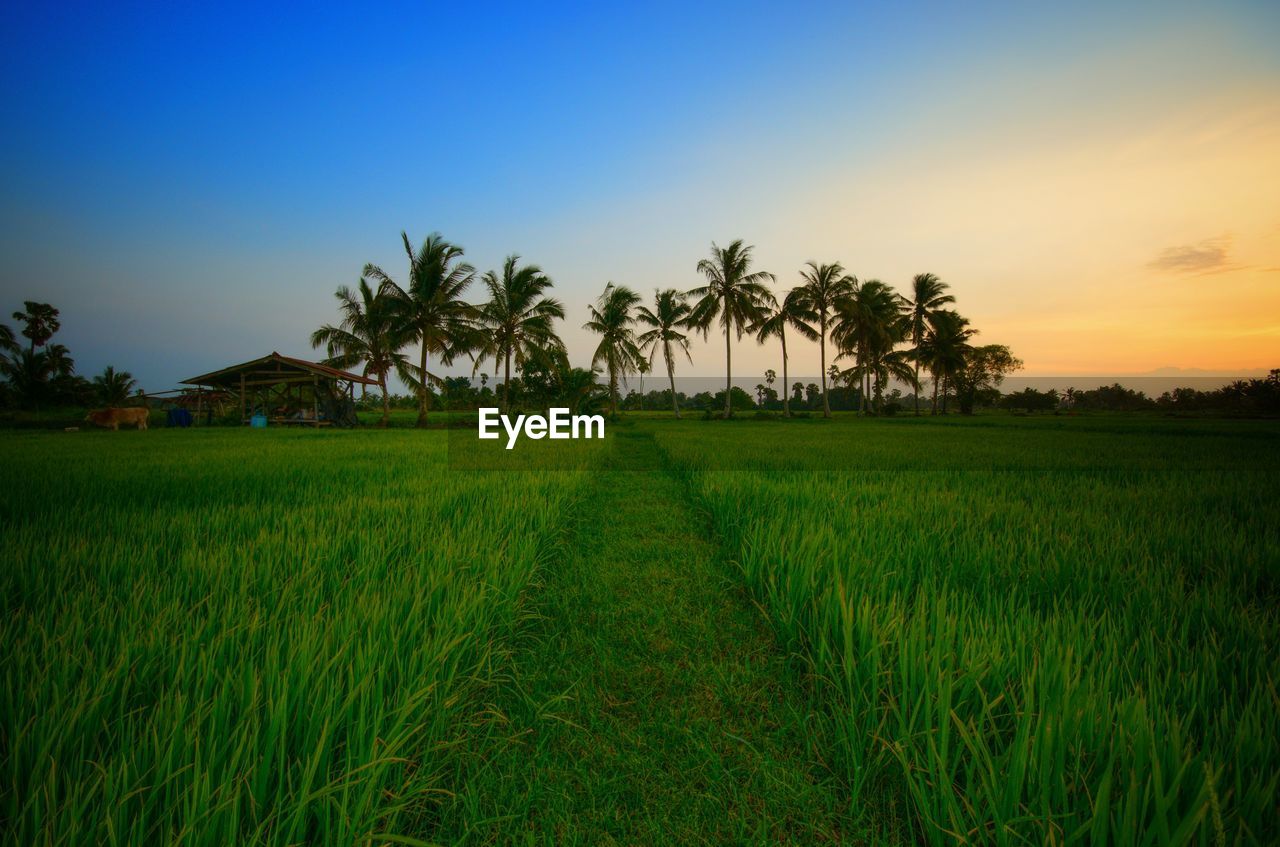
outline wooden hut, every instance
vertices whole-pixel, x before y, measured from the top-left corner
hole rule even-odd
[[[288,425],[327,426],[354,426],[354,388],[355,384],[378,385],[376,380],[321,364],[285,356],[273,351],[267,356],[180,381],[185,385],[229,393],[238,398],[241,422],[248,423],[253,415],[262,414],[271,424]]]

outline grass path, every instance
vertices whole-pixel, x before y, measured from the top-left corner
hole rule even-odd
[[[757,611],[729,578],[730,570],[680,482],[662,470],[651,435],[620,430],[606,469],[593,481],[565,547],[567,557],[550,565],[534,604],[535,618],[514,658],[514,672],[486,719],[490,733],[488,758],[464,779],[467,786],[446,814],[439,840],[472,844],[660,844],[841,843],[865,841],[866,833],[848,831],[846,805],[803,742],[804,709],[794,681]]]

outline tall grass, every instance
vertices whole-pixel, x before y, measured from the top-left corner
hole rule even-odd
[[[449,473],[444,459],[444,434],[206,431],[13,435],[0,443],[6,482],[0,494],[3,689],[0,693],[0,804],[6,841],[28,844],[182,844],[414,843],[430,823],[479,687],[489,679],[518,612],[518,598],[553,542],[561,514],[583,472]]]
[[[1136,845],[1274,843],[1280,836],[1277,789],[1280,778],[1280,607],[1280,499],[1274,482],[1280,461],[1275,433],[1255,428],[1183,431],[1159,422],[1118,432],[1042,424],[988,428],[849,422],[820,427],[743,424],[713,433],[698,423],[659,430],[659,441],[688,480],[735,551],[747,582],[790,649],[810,663],[825,708],[821,736],[833,741],[832,762],[854,791],[855,803],[875,792],[899,791],[909,797],[919,834],[931,843],[1078,843]]]

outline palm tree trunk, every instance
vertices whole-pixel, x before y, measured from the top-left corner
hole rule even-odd
[[[617,418],[618,412],[618,403],[617,380],[616,371],[612,363],[609,368],[609,375],[610,399],[612,410],[612,416]]]
[[[938,396],[939,378],[936,372],[933,376],[933,394],[931,410],[931,416],[936,416],[938,411]]]
[[[725,314],[726,363],[726,382],[725,419],[732,418],[731,395],[731,340],[732,318],[729,309],[728,297],[726,295],[724,304]]]
[[[503,402],[503,414],[509,413],[509,393],[510,373],[511,355],[509,350],[504,359],[504,379]]]
[[[390,410],[389,397],[386,384],[386,374],[384,373],[379,375],[379,384],[382,395],[382,404],[383,408],[382,417],[379,424],[380,428],[387,428],[389,424],[389,416]]]
[[[823,414],[824,418],[831,418],[828,397],[826,379],[825,340],[827,334],[826,327],[826,320],[824,314],[820,327],[821,332],[820,341],[820,348],[821,370],[820,377],[822,390],[823,406]]]
[[[920,390],[919,371],[919,364],[917,360],[914,366],[914,385],[915,405],[915,416],[920,416],[920,399],[919,394]]]
[[[864,414],[869,417],[872,413],[873,409],[871,393],[872,389],[872,379],[869,364],[864,364],[863,383],[865,387],[863,392],[864,396]]]
[[[789,396],[787,388],[788,383],[787,360],[787,354],[785,338],[785,329],[780,334],[783,356],[783,389],[784,417],[791,417],[789,402]]]
[[[680,419],[680,411],[677,398],[674,380],[674,373],[669,342],[664,342],[664,356],[666,363],[671,389],[674,415],[676,419]]]
[[[423,428],[427,426],[427,348],[424,336],[420,356],[420,376],[418,417],[416,423],[416,427]]]

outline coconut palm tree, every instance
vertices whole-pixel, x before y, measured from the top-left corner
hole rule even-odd
[[[943,385],[943,413],[945,413],[945,384],[964,368],[967,354],[971,348],[968,342],[978,332],[968,326],[969,321],[953,310],[940,309],[930,314],[926,331],[917,355],[922,365],[928,369],[933,379],[933,400],[931,414],[937,414],[939,385]]]
[[[108,406],[118,406],[124,404],[137,385],[136,381],[128,371],[116,371],[113,366],[107,366],[103,373],[93,378],[93,384],[101,402]]]
[[[821,387],[824,417],[831,418],[827,386],[827,365],[825,351],[826,341],[830,334],[831,324],[841,302],[851,296],[857,284],[856,278],[846,273],[840,262],[820,265],[810,260],[800,272],[804,283],[800,288],[803,307],[816,316],[820,354]]]
[[[919,352],[928,328],[930,315],[947,305],[955,303],[955,297],[945,293],[949,286],[932,273],[924,273],[913,276],[911,297],[906,300],[910,325],[910,340],[915,350],[914,384],[916,385],[915,414],[920,416],[919,379]]]
[[[859,410],[866,414],[870,408],[868,399],[871,395],[873,379],[880,360],[891,351],[904,332],[900,298],[889,286],[878,280],[869,280],[854,286],[852,293],[837,302],[832,337],[840,351],[839,356],[853,356],[856,363],[853,375],[861,378]]]
[[[761,307],[768,303],[770,293],[764,282],[774,280],[774,276],[766,271],[750,271],[752,247],[737,239],[723,249],[712,243],[712,257],[698,261],[697,270],[707,278],[707,285],[690,290],[687,295],[697,299],[689,318],[689,324],[701,331],[705,339],[713,322],[718,318],[725,335],[726,367],[725,418],[732,418],[731,333],[735,331],[739,339],[748,327],[761,318]]]
[[[19,348],[16,342],[16,337],[12,328],[4,324],[0,324],[0,352],[13,354],[17,352]]]
[[[36,348],[44,345],[60,329],[59,310],[49,304],[32,301],[24,301],[24,311],[14,311],[12,317],[26,325],[21,334],[30,340],[29,352],[34,354]]]
[[[537,265],[519,266],[519,256],[513,254],[505,260],[501,275],[492,270],[484,274],[483,280],[491,299],[477,310],[476,321],[479,333],[476,339],[474,373],[489,359],[494,361],[495,377],[499,367],[503,368],[504,377],[502,409],[505,413],[509,407],[510,376],[512,363],[520,370],[526,361],[538,360],[550,366],[558,366],[565,355],[564,344],[554,330],[553,321],[566,317],[563,305],[557,300],[544,294],[554,284]]]
[[[0,374],[15,399],[24,406],[35,408],[51,394],[50,383],[56,376],[55,368],[49,357],[43,351],[37,352],[23,348],[9,356],[0,357]]]
[[[591,318],[583,327],[600,335],[601,340],[592,357],[592,366],[604,363],[609,380],[609,394],[612,415],[618,412],[618,381],[634,370],[643,357],[632,327],[634,320],[632,311],[640,302],[640,296],[626,286],[617,286],[609,281],[595,305],[589,307]]]
[[[339,287],[335,293],[342,317],[340,325],[325,325],[313,332],[311,342],[313,348],[326,347],[326,364],[348,370],[363,363],[363,374],[377,379],[382,396],[382,415],[379,425],[385,428],[389,423],[390,399],[387,384],[388,374],[394,370],[407,384],[415,384],[413,368],[406,355],[400,352],[412,331],[403,323],[403,315],[390,292],[382,290],[375,291],[362,276],[355,291],[346,286]]]
[[[799,289],[791,289],[780,302],[771,297],[772,303],[763,310],[761,317],[750,329],[762,345],[774,336],[780,340],[782,351],[783,393],[784,416],[791,417],[790,398],[786,390],[788,379],[788,356],[786,342],[786,329],[790,327],[809,340],[817,340],[818,334],[811,324],[818,316],[810,309],[806,295]],[[773,383],[768,377],[769,371],[766,375],[766,382]]]
[[[458,355],[466,352],[472,341],[474,309],[460,298],[475,279],[475,268],[461,260],[463,249],[446,241],[437,233],[429,234],[416,252],[406,234],[402,232],[403,245],[409,261],[408,285],[403,288],[375,264],[366,265],[364,275],[380,283],[380,291],[388,296],[388,303],[401,330],[397,337],[420,346],[418,366],[409,384],[415,389],[418,400],[417,427],[427,426],[431,385],[442,385],[441,378],[428,372],[428,357],[435,354],[446,367]]]
[[[564,403],[573,415],[595,413],[607,401],[606,390],[598,382],[599,373],[594,367],[590,369],[570,367],[566,359],[561,365],[556,381],[558,402]]]
[[[687,328],[691,309],[682,293],[674,289],[656,291],[652,309],[642,305],[637,309],[636,321],[651,328],[637,336],[637,342],[642,352],[647,352],[651,364],[660,349],[663,355],[670,385],[674,416],[679,420],[680,412],[674,380],[674,364],[673,349],[682,351],[691,364],[691,356],[688,335],[680,330]]]

